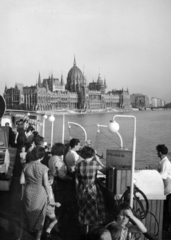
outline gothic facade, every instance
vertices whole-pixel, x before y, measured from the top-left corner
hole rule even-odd
[[[64,109],[79,109],[90,110],[114,108],[130,108],[130,96],[128,91],[120,90],[113,90],[106,93],[106,87],[107,89],[106,80],[101,80],[100,73],[96,82],[94,81],[88,84],[86,78],[80,69],[76,65],[75,57],[73,67],[69,71],[67,77],[66,86],[64,83],[63,76],[60,77],[62,79],[54,78],[52,74],[49,78],[41,80],[40,73],[38,79],[38,80],[35,86],[28,87],[21,84],[16,84],[14,88],[9,88],[9,89],[5,86],[4,96],[6,103],[7,109],[21,109],[25,110],[42,111],[52,111]]]

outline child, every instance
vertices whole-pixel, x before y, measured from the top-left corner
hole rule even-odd
[[[50,221],[50,223],[49,223],[47,228],[46,229],[47,240],[48,239],[50,238],[50,235],[51,231],[57,222],[58,222],[55,214],[55,206],[60,208],[61,204],[57,202],[55,202],[53,191],[52,192],[52,187],[51,187],[53,183],[54,179],[54,177],[49,174],[48,175],[50,193],[51,198],[50,198],[48,203],[46,215]],[[55,229],[58,230],[58,228]]]
[[[26,150],[25,146],[23,145],[21,149],[20,156],[20,160],[22,167],[22,171],[20,177],[21,191],[21,200],[22,200],[24,192],[25,184],[25,178],[24,174],[23,169],[26,163],[27,153],[25,150]]]
[[[113,237],[115,234],[116,225],[117,227],[121,227],[120,240],[125,240],[129,238],[130,240],[131,238],[132,233],[136,234],[140,235],[139,234],[143,233],[143,234],[147,233],[147,230],[143,223],[137,218],[134,215],[131,210],[132,209],[129,209],[128,205],[124,203],[122,203],[117,207],[116,216],[116,221],[114,221],[108,224],[106,227],[111,233],[112,237],[112,240],[114,240],[117,238]],[[132,221],[135,225],[131,224]]]

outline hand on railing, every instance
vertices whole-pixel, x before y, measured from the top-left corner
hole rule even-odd
[[[99,163],[99,164],[102,168],[106,168],[106,166],[100,161],[100,156],[97,153],[95,153],[95,158],[94,158],[96,162]],[[96,151],[95,151],[96,152]]]

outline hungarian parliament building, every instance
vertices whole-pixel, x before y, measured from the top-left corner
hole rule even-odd
[[[14,88],[8,88],[5,86],[4,94],[3,95],[6,102],[7,109],[15,109],[35,111],[52,111],[64,109],[69,110],[83,110],[112,109],[119,108],[128,109],[131,107],[130,100],[130,95],[128,89],[126,91],[122,90],[113,90],[106,92],[107,85],[106,84],[106,79],[102,80],[100,74],[98,76],[97,81],[93,81],[88,84],[85,76],[82,72],[76,65],[75,56],[73,66],[70,70],[69,70],[65,84],[62,75],[61,79],[52,77],[53,75],[46,79],[41,80],[40,73],[39,74],[37,82],[34,86],[25,86],[20,83],[16,83]]]

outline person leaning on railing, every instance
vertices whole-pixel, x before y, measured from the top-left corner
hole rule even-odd
[[[96,225],[102,224],[106,222],[106,211],[104,199],[101,190],[97,184],[96,183],[97,170],[104,172],[102,173],[105,173],[106,169],[99,159],[96,155],[94,149],[88,146],[85,146],[81,151],[80,155],[82,159],[79,163],[76,164],[75,168],[76,190],[77,199],[78,207],[78,218],[79,222],[81,225],[83,233],[84,234],[89,231],[89,227]]]

